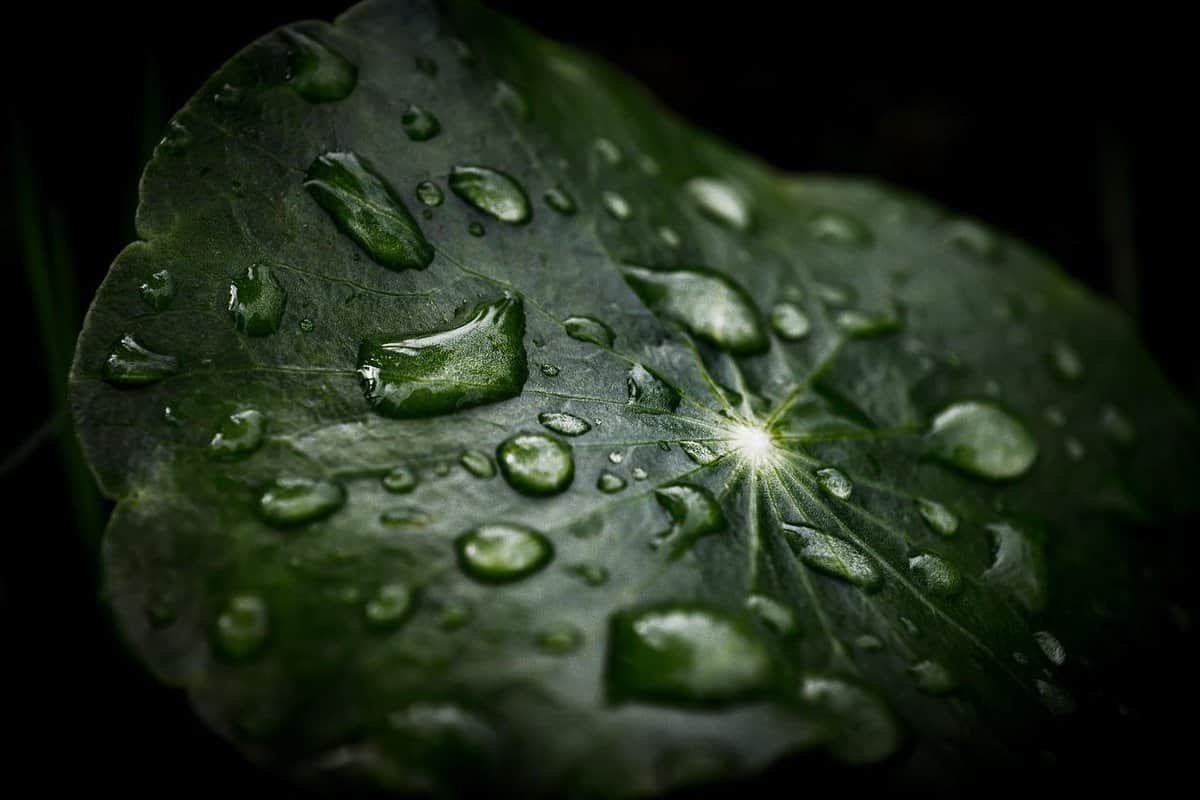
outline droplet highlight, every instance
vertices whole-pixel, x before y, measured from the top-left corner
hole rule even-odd
[[[574,474],[574,462],[570,445],[558,438],[539,432],[523,432],[507,438],[497,447],[497,459],[502,474],[512,487],[523,494],[541,496],[561,493],[571,484]]]

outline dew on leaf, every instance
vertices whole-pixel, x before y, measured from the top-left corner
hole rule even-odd
[[[601,472],[597,480],[596,487],[602,492],[610,494],[618,492],[626,488],[627,484],[624,478],[606,470]]]
[[[1113,442],[1121,446],[1128,447],[1134,444],[1136,440],[1136,432],[1133,425],[1125,415],[1116,406],[1108,405],[1101,412],[1100,424],[1103,431]]]
[[[830,467],[818,469],[815,473],[819,484],[824,492],[833,497],[842,500],[849,499],[853,490],[853,485],[849,478],[840,470]]]
[[[294,29],[288,29],[281,32],[289,47],[289,63],[290,73],[289,84],[294,91],[306,100],[313,103],[333,102],[346,98],[354,90],[357,80],[357,68],[341,54],[308,34]]]
[[[477,450],[466,450],[459,456],[459,462],[469,473],[478,478],[484,479],[493,477],[497,471],[490,457],[484,452]]]
[[[704,444],[696,441],[682,441],[678,443],[680,447],[690,460],[699,465],[704,466],[710,465],[718,459],[718,455],[711,449]]]
[[[992,564],[983,574],[983,580],[1010,595],[1030,613],[1038,613],[1045,608],[1047,587],[1047,573],[1043,543],[1029,532],[1006,522],[988,524],[986,528],[991,538]]]
[[[545,191],[543,198],[546,204],[553,210],[565,216],[573,215],[577,210],[575,202],[571,195],[561,188],[553,187]]]
[[[658,237],[664,244],[673,249],[679,248],[682,244],[682,240],[679,234],[673,228],[666,226],[660,226],[657,230]]]
[[[844,580],[867,591],[877,590],[882,582],[881,573],[872,560],[854,545],[840,539],[807,526],[781,523],[782,530],[788,534],[788,543],[801,561],[810,567],[830,576]]]
[[[424,180],[416,185],[416,195],[418,199],[424,206],[431,207],[436,207],[441,205],[444,201],[444,195],[440,188],[433,182],[429,180]]]
[[[1081,462],[1086,456],[1086,450],[1083,444],[1077,439],[1073,437],[1067,437],[1064,442],[1064,447],[1067,454],[1070,459],[1075,462]]]
[[[745,290],[723,274],[707,269],[680,269],[658,270],[635,266],[624,266],[623,271],[626,281],[652,312],[680,324],[692,334],[724,350],[737,355],[756,354],[766,349],[768,342],[758,311]]]
[[[310,333],[315,329],[315,325],[312,319],[307,317],[301,319],[298,324],[303,333]]]
[[[623,154],[619,146],[614,142],[607,138],[602,137],[595,140],[592,147],[595,151],[608,166],[619,166],[623,161]]]
[[[646,480],[648,476],[646,470],[640,467],[635,467],[632,471],[632,475],[635,480],[640,481]]]
[[[172,119],[167,125],[166,132],[160,141],[159,145],[167,154],[178,155],[184,152],[190,145],[193,139],[192,134],[182,122]]]
[[[1066,382],[1078,382],[1083,378],[1085,370],[1082,359],[1070,345],[1062,341],[1056,341],[1052,346],[1050,352],[1050,361],[1056,375]]]
[[[528,121],[531,115],[529,104],[524,95],[512,85],[506,81],[500,80],[496,84],[493,96],[493,104],[518,121]]]
[[[270,266],[265,264],[255,264],[248,267],[244,274],[234,279],[229,288],[228,309],[238,330],[250,336],[263,336],[278,331],[286,305],[287,292]]]
[[[834,757],[845,764],[865,764],[879,762],[891,755],[900,746],[901,734],[899,726],[889,708],[867,689],[844,678],[820,674],[805,676],[800,685],[800,697],[820,709],[838,723],[838,734],[825,745]]]
[[[802,339],[810,332],[811,324],[808,315],[795,304],[788,302],[776,303],[770,312],[769,319],[772,328],[778,336],[789,341],[794,341]]]
[[[839,329],[848,335],[855,338],[863,338],[884,335],[897,332],[902,329],[903,323],[899,313],[894,309],[870,312],[849,309],[840,311],[835,318],[835,322]]]
[[[604,191],[601,196],[602,204],[607,212],[615,219],[622,221],[630,219],[633,214],[632,208],[626,199],[618,193],[611,191]]]
[[[1064,688],[1048,681],[1039,679],[1035,683],[1039,696],[1045,708],[1052,714],[1058,716],[1065,716],[1074,712],[1077,704],[1073,696]]]
[[[751,594],[746,598],[745,605],[751,611],[775,634],[782,637],[790,637],[797,633],[797,625],[794,614],[789,608],[778,601],[768,596],[760,594]]]
[[[451,171],[448,181],[451,190],[463,200],[478,210],[502,222],[510,224],[522,224],[528,222],[532,213],[530,203],[524,189],[516,179],[506,173],[483,166],[454,166]]]
[[[604,584],[608,581],[609,573],[607,569],[601,566],[592,564],[575,564],[566,568],[566,571],[573,576],[581,580],[589,586],[596,587]]]
[[[930,695],[943,695],[954,691],[958,685],[957,680],[947,668],[935,660],[924,660],[908,668],[916,681],[918,689]]]
[[[473,617],[472,609],[467,605],[459,603],[452,603],[445,606],[440,612],[437,618],[438,625],[442,629],[448,631],[458,630],[469,624]]]
[[[540,632],[535,639],[538,649],[550,655],[565,655],[578,650],[583,643],[584,639],[583,635],[578,629],[571,626],[563,625]]]
[[[853,293],[847,288],[831,284],[820,283],[814,286],[815,293],[822,303],[828,307],[839,308],[848,305],[853,299]]]
[[[264,442],[266,430],[266,416],[256,409],[246,409],[234,413],[223,419],[219,428],[210,441],[207,451],[211,457],[222,459],[236,459],[245,457],[256,451]]]
[[[736,231],[747,231],[752,223],[752,214],[749,202],[742,193],[728,182],[720,179],[708,177],[696,177],[687,181],[685,189],[689,197],[699,211],[710,219]]]
[[[1056,636],[1048,631],[1038,631],[1034,633],[1034,637],[1039,647],[1047,659],[1056,666],[1061,666],[1066,661],[1066,650]]]
[[[962,590],[963,582],[959,570],[943,558],[930,554],[919,554],[909,558],[909,568],[918,579],[923,587],[934,595],[947,598],[956,595]]]
[[[691,483],[680,482],[661,486],[654,491],[655,498],[670,520],[670,528],[655,535],[652,543],[655,548],[668,547],[670,559],[678,558],[684,553],[701,537],[722,532],[728,527],[719,503],[707,489]]]
[[[406,135],[410,140],[420,142],[426,141],[436,136],[441,130],[440,122],[434,114],[428,110],[415,104],[410,104],[401,116],[401,124]]]
[[[246,661],[261,653],[267,641],[269,632],[269,614],[266,604],[262,598],[256,595],[244,594],[231,597],[217,619],[215,633],[215,641],[220,654],[231,661]]]
[[[952,536],[958,531],[959,521],[957,515],[946,506],[936,501],[924,498],[916,498],[916,503],[918,511],[930,529],[941,536]]]
[[[580,436],[591,430],[591,424],[579,417],[563,412],[544,412],[538,415],[538,422],[553,432],[567,436]]]
[[[824,211],[811,218],[808,223],[808,228],[812,236],[821,241],[848,247],[863,247],[871,243],[873,239],[871,232],[862,221],[841,212]]]
[[[369,628],[376,631],[394,630],[407,617],[413,605],[413,591],[404,583],[391,583],[381,586],[372,598],[364,605],[363,612],[366,623]]]
[[[930,454],[943,462],[977,477],[995,480],[1009,479],[1021,476],[1031,468],[1038,454],[1038,443],[1023,424],[1007,412],[987,402],[969,401],[951,404],[935,417],[927,439]]]
[[[282,477],[272,482],[260,497],[258,507],[260,514],[268,523],[278,526],[296,525],[327,517],[343,506],[346,499],[345,489],[339,484],[329,480],[297,477]]]
[[[974,257],[986,259],[995,259],[999,254],[1000,248],[995,236],[984,227],[970,220],[961,219],[949,223],[945,230],[945,240],[953,246]]]
[[[540,570],[553,559],[553,547],[548,539],[540,533],[528,527],[504,523],[492,523],[479,526],[461,535],[456,541],[456,550],[460,566],[465,573],[476,580],[487,583],[504,583],[519,580]]]
[[[385,510],[380,516],[380,522],[384,525],[391,528],[414,528],[426,526],[432,522],[432,518],[430,514],[422,509],[412,506],[403,506]]]
[[[854,641],[855,647],[861,650],[869,652],[877,652],[883,650],[883,643],[878,637],[868,634],[864,634],[857,637]]]
[[[155,272],[139,285],[139,293],[145,304],[156,311],[162,311],[169,307],[175,295],[176,289],[175,280],[170,271],[164,269]]]
[[[497,447],[497,459],[502,474],[512,487],[523,494],[538,496],[557,494],[565,490],[571,484],[574,474],[574,464],[571,446],[559,438],[540,432],[521,432],[506,439]]]
[[[560,370],[557,366],[547,363],[541,364],[540,371],[547,377],[555,377],[560,374]]]
[[[570,316],[562,322],[566,333],[572,338],[606,347],[611,347],[615,339],[612,329],[605,323],[595,318],[587,316]]]
[[[610,462],[614,464],[619,464],[623,462],[624,458],[624,453],[621,451],[611,451],[607,457]]]
[[[409,493],[415,489],[418,483],[418,478],[416,472],[407,466],[401,465],[392,469],[382,480],[383,488],[389,492],[399,494]]]
[[[652,413],[667,413],[675,411],[681,399],[678,391],[640,364],[636,364],[631,367],[627,377],[628,403],[640,410]]]
[[[122,388],[143,386],[157,382],[178,372],[178,361],[175,357],[154,352],[141,345],[131,333],[125,333],[113,347],[102,365],[102,377],[109,383]]]
[[[472,236],[477,237],[481,237],[485,235],[486,231],[483,225],[478,222],[474,221],[468,224],[468,233]]]

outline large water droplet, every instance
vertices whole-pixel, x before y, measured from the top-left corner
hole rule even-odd
[[[539,432],[523,432],[507,438],[497,447],[497,458],[502,474],[512,487],[523,494],[534,495],[548,495],[560,493],[570,485],[574,475],[574,463],[570,445],[558,438]]]
[[[407,616],[413,605],[413,591],[404,583],[391,583],[380,587],[374,597],[364,605],[364,616],[368,627],[376,631],[390,630],[398,626]]]
[[[394,468],[382,479],[382,484],[385,490],[398,494],[410,493],[418,485],[418,478],[416,472],[409,467],[401,465]]]
[[[553,210],[564,215],[573,215],[576,211],[576,205],[574,199],[563,189],[556,187],[552,187],[544,193],[543,198],[547,205]]]
[[[268,523],[279,526],[297,525],[329,516],[344,505],[347,493],[340,484],[328,480],[294,477],[283,477],[275,480],[261,496],[258,505],[260,513]]]
[[[656,500],[667,514],[671,523],[670,528],[656,535],[653,541],[655,548],[668,546],[670,559],[677,558],[687,551],[700,537],[721,532],[726,529],[727,524],[719,504],[708,490],[700,486],[688,483],[674,483],[659,487],[654,492]]]
[[[773,682],[773,668],[768,649],[746,624],[722,611],[692,606],[674,605],[620,613],[613,618],[610,632],[607,676],[610,699],[614,701],[643,701],[690,705],[717,705],[742,700],[769,689]]]
[[[630,370],[627,377],[627,385],[629,404],[647,413],[667,413],[675,411],[680,401],[680,393],[641,364],[635,364]]]
[[[235,459],[245,457],[256,451],[264,442],[266,430],[266,417],[260,412],[254,409],[247,409],[231,414],[222,421],[220,428],[210,441],[208,452],[212,457],[224,459]]]
[[[551,430],[564,436],[578,436],[589,432],[592,426],[585,420],[570,414],[559,412],[545,412],[538,415],[539,423]]]
[[[528,376],[524,344],[524,314],[520,299],[501,298],[478,304],[467,312],[459,323],[447,330],[418,333],[394,340],[366,340],[360,348],[358,370],[363,382],[365,396],[375,411],[385,416],[400,418],[433,416],[514,397],[520,393]]]
[[[251,336],[263,336],[274,332],[279,328],[286,305],[287,292],[269,265],[257,264],[249,266],[243,275],[234,279],[229,288],[229,299],[228,308],[237,329]]]
[[[429,140],[438,134],[441,130],[440,122],[434,114],[426,109],[415,104],[410,104],[401,117],[401,124],[407,136],[410,140],[419,142]]]
[[[477,478],[487,479],[495,475],[496,469],[494,464],[487,454],[477,450],[466,450],[460,456],[459,461],[466,470]]]
[[[308,34],[289,28],[282,33],[289,45],[290,86],[304,99],[314,103],[332,102],[343,99],[351,93],[357,82],[357,68],[340,54]]]
[[[932,554],[920,554],[909,558],[909,567],[929,592],[940,597],[952,597],[961,591],[963,583],[961,575],[957,568],[944,559]]]
[[[949,670],[937,661],[925,660],[914,665],[909,668],[916,681],[918,689],[928,694],[935,695],[945,695],[957,689],[957,680]]]
[[[174,278],[170,272],[164,269],[153,273],[138,287],[142,299],[148,306],[157,311],[162,311],[169,307],[175,295],[176,288]]]
[[[615,335],[609,326],[600,320],[586,316],[572,316],[562,322],[568,335],[575,339],[592,343],[605,347],[611,347],[615,339]]]
[[[330,152],[316,158],[308,169],[305,186],[317,202],[330,216],[338,227],[361,247],[379,264],[390,269],[425,269],[436,254],[405,205],[377,174],[368,169],[353,153]]]
[[[817,480],[823,491],[834,498],[845,500],[849,498],[853,490],[853,484],[845,474],[836,468],[828,467],[816,470]]]
[[[419,182],[416,188],[416,194],[420,202],[427,207],[436,207],[441,205],[444,201],[444,196],[440,188],[433,182],[429,180]]]
[[[679,323],[692,334],[734,354],[743,355],[762,352],[767,348],[768,341],[757,310],[745,290],[719,272],[703,269],[683,269],[657,270],[627,265],[623,270],[626,280],[642,300],[655,314]]]
[[[770,323],[777,335],[786,340],[793,341],[802,339],[809,333],[811,325],[808,315],[793,303],[783,302],[775,305],[772,309],[769,317]]]
[[[456,540],[456,548],[460,565],[464,572],[476,580],[487,583],[503,583],[518,580],[540,570],[552,560],[554,551],[551,542],[540,533],[528,527],[504,523],[484,524],[465,533]]]
[[[794,614],[789,608],[771,597],[759,594],[751,594],[746,599],[745,604],[772,632],[781,637],[790,637],[796,634],[798,629]]]
[[[1038,454],[1038,442],[1021,422],[1007,412],[989,403],[976,401],[968,401],[950,405],[935,417],[928,439],[930,454],[942,461],[977,477],[996,480],[1015,478],[1027,472],[1032,466]]]
[[[749,202],[740,191],[724,180],[708,177],[695,177],[686,182],[685,188],[689,196],[700,212],[711,219],[734,230],[745,231],[751,226],[752,218]]]
[[[878,762],[895,752],[901,741],[900,729],[889,709],[873,694],[864,688],[839,677],[823,675],[810,675],[803,678],[800,688],[800,694],[803,700],[814,705],[838,723],[838,734],[824,746],[839,760],[848,764],[862,764]]]
[[[454,166],[452,170],[448,182],[452,191],[470,205],[500,221],[512,224],[522,224],[528,222],[531,216],[531,207],[525,191],[515,179],[507,174],[490,168],[478,166]]]
[[[156,353],[142,346],[131,333],[126,333],[114,346],[104,361],[102,368],[102,376],[104,380],[118,387],[135,387],[154,383],[172,375],[178,370],[178,361],[175,357]]]
[[[873,591],[881,585],[882,579],[880,572],[871,559],[852,544],[807,526],[782,523],[782,529],[789,534],[788,541],[793,550],[803,563],[825,574],[845,580],[867,591]]]
[[[223,656],[234,661],[246,661],[259,654],[265,645],[269,635],[269,616],[266,604],[260,596],[245,594],[231,597],[217,620],[215,634],[216,645]]]
[[[952,536],[958,531],[959,519],[949,508],[938,502],[923,498],[917,498],[915,502],[920,514],[932,531],[942,536]]]
[[[1046,600],[1046,567],[1043,543],[1030,533],[1005,522],[989,524],[987,528],[992,540],[993,563],[983,574],[983,580],[1009,594],[1031,613],[1037,613],[1044,609]]]
[[[1082,359],[1070,345],[1061,341],[1053,343],[1050,352],[1050,360],[1056,374],[1065,381],[1072,382],[1077,382],[1083,378],[1085,370]]]

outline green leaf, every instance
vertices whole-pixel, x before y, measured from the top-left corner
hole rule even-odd
[[[204,721],[259,763],[311,785],[444,793],[502,784],[517,795],[645,795],[691,782],[741,777],[797,752],[847,765],[895,759],[932,784],[980,764],[1036,762],[1055,729],[1045,723],[1104,697],[1105,667],[1163,606],[1142,573],[1153,566],[1150,525],[1196,513],[1197,427],[1119,315],[1027,246],[912,195],[870,181],[784,175],[681,123],[614,70],[475,6],[366,2],[330,25],[306,22],[266,36],[233,59],[175,116],[144,175],[136,241],[119,256],[91,307],[70,380],[75,421],[100,486],[116,503],[103,548],[107,596],[122,634],[159,679],[186,690]]]

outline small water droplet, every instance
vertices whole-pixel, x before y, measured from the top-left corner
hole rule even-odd
[[[413,591],[404,583],[390,583],[380,587],[373,598],[366,603],[363,610],[367,626],[374,631],[384,631],[393,629],[405,620],[413,605]]]
[[[435,252],[405,205],[384,181],[360,161],[354,153],[329,152],[311,162],[304,185],[320,206],[328,213],[340,230],[352,239],[377,263],[392,270],[425,269],[434,258]]]
[[[550,430],[565,436],[580,436],[590,431],[592,426],[585,420],[570,414],[559,412],[544,412],[538,415],[538,422]]]
[[[606,470],[602,471],[597,481],[596,487],[602,492],[611,494],[618,492],[626,488],[627,483],[623,478]]]
[[[337,101],[349,96],[357,83],[357,68],[339,53],[310,35],[294,29],[287,29],[281,33],[289,45],[290,86],[304,99],[313,103],[321,103]]]
[[[477,63],[477,56],[472,48],[465,42],[457,38],[451,38],[449,42],[457,58],[464,64],[471,65]]]
[[[1021,422],[1007,412],[989,403],[976,401],[951,404],[935,417],[928,439],[930,454],[947,464],[958,468],[976,477],[995,480],[1011,479],[1021,476],[1033,466],[1038,454],[1037,441]]]
[[[595,151],[608,166],[613,167],[620,165],[623,161],[623,154],[619,146],[609,139],[602,137],[595,140],[593,147]]]
[[[245,594],[231,597],[217,620],[215,634],[217,648],[223,656],[233,661],[247,661],[260,653],[266,644],[269,633],[269,616],[266,604],[262,598],[255,595]]]
[[[957,515],[944,505],[938,502],[923,498],[917,498],[915,502],[920,514],[931,530],[942,536],[952,536],[958,531],[959,521]]]
[[[1073,437],[1067,437],[1064,443],[1065,450],[1070,459],[1075,462],[1080,462],[1086,457],[1086,450],[1083,444],[1077,439]]]
[[[871,560],[854,545],[807,526],[782,523],[782,529],[789,535],[788,541],[793,550],[803,563],[823,573],[846,581],[867,591],[877,590],[883,581],[880,571]]]
[[[510,224],[524,224],[530,220],[532,213],[528,198],[522,186],[510,175],[487,167],[477,166],[454,166],[447,182],[453,192],[472,207],[500,221]]]
[[[1064,413],[1057,407],[1052,406],[1046,408],[1044,412],[1044,416],[1048,423],[1055,427],[1060,428],[1066,424],[1066,418]]]
[[[999,243],[994,235],[983,226],[969,220],[961,219],[953,221],[947,225],[945,232],[945,240],[965,253],[979,258],[994,259],[999,255],[1000,249]]]
[[[607,569],[599,565],[585,564],[578,564],[567,567],[566,571],[570,574],[578,578],[588,585],[594,587],[602,585],[608,581],[609,573]]]
[[[789,608],[778,601],[768,596],[760,594],[751,594],[745,600],[746,607],[750,610],[775,634],[782,637],[790,637],[796,634],[798,630],[794,614]]]
[[[434,520],[428,512],[414,506],[402,506],[386,510],[380,514],[380,522],[384,525],[391,528],[412,528],[425,527]]]
[[[1103,431],[1112,441],[1121,446],[1128,447],[1133,445],[1136,440],[1136,432],[1132,423],[1116,406],[1108,405],[1102,411],[1100,423]]]
[[[1065,381],[1072,382],[1078,382],[1083,378],[1085,370],[1081,357],[1069,344],[1058,340],[1052,346],[1050,352],[1050,360],[1056,374]]]
[[[957,568],[944,559],[932,554],[920,554],[909,558],[909,567],[929,592],[940,597],[952,597],[961,591],[963,583],[961,575]]]
[[[986,528],[991,538],[993,563],[983,574],[983,580],[1011,595],[1024,608],[1031,613],[1037,613],[1044,609],[1046,600],[1047,571],[1043,543],[1032,534],[1009,523],[990,523]]]
[[[142,386],[157,382],[178,372],[178,361],[175,357],[156,353],[142,346],[131,333],[125,333],[113,347],[102,365],[102,377],[109,383],[122,388]]]
[[[657,549],[668,545],[671,560],[680,557],[701,537],[722,532],[726,529],[727,523],[720,506],[709,490],[695,484],[680,482],[661,486],[654,491],[656,501],[667,514],[671,524],[668,529],[656,535],[651,544]]]
[[[408,467],[403,465],[393,468],[382,480],[382,484],[385,490],[392,493],[401,494],[409,493],[415,489],[418,483],[418,478],[416,472]]]
[[[769,318],[771,326],[778,336],[789,341],[794,341],[802,339],[809,333],[811,325],[808,315],[793,303],[784,302],[776,304],[772,309]]]
[[[463,534],[456,541],[456,549],[460,566],[467,575],[479,581],[487,583],[504,583],[519,580],[540,570],[552,560],[554,552],[553,546],[545,536],[528,527],[504,523],[484,524]]]
[[[388,417],[405,418],[434,416],[511,398],[519,395],[528,375],[523,341],[525,323],[522,303],[512,297],[479,303],[461,316],[461,321],[449,329],[412,334],[393,340],[367,339],[359,348],[358,369],[366,398],[374,411]]]
[[[208,451],[211,457],[223,459],[236,459],[245,457],[256,451],[264,442],[266,430],[266,418],[259,410],[247,409],[232,414],[223,420],[219,429],[210,441]]]
[[[469,606],[459,603],[451,603],[443,608],[438,617],[438,624],[441,629],[448,631],[458,630],[468,625],[473,616],[472,610]]]
[[[408,138],[413,141],[421,142],[426,141],[436,136],[441,130],[440,122],[434,114],[426,109],[415,104],[410,104],[404,112],[401,118],[401,124]]]
[[[576,628],[566,625],[561,625],[539,633],[536,638],[536,644],[539,650],[551,655],[559,656],[568,654],[577,650],[582,646],[584,639],[583,634]]]
[[[289,526],[313,521],[330,515],[343,506],[346,496],[344,488],[338,484],[328,480],[294,477],[277,478],[261,496],[258,504],[259,512],[268,523],[279,526]]]
[[[275,332],[279,327],[286,306],[287,292],[269,265],[257,264],[249,266],[245,273],[230,284],[228,308],[237,329],[251,336],[263,336]]]
[[[169,307],[175,295],[176,288],[174,278],[170,272],[164,269],[153,273],[139,286],[140,297],[148,306],[157,311],[162,311]]]
[[[609,326],[600,320],[586,316],[572,316],[564,320],[563,325],[568,335],[575,339],[592,343],[605,347],[611,347],[615,339],[615,335]]]
[[[1066,661],[1066,650],[1058,639],[1050,631],[1038,631],[1034,633],[1034,637],[1039,647],[1047,659],[1056,666],[1061,666]]]
[[[530,107],[524,95],[512,85],[500,79],[496,84],[493,96],[493,104],[518,121],[529,121],[531,114]]]
[[[879,638],[869,634],[862,634],[854,640],[854,645],[859,649],[868,652],[877,652],[883,650],[883,643]]]
[[[607,456],[610,463],[615,464],[620,464],[624,460],[624,456],[623,452],[619,451],[611,451]]]
[[[468,226],[468,233],[477,238],[485,235],[486,231],[483,225],[478,222],[471,222]]]
[[[213,102],[219,106],[226,108],[235,108],[242,102],[243,96],[243,90],[226,82],[213,95]]]
[[[563,189],[557,187],[553,187],[545,191],[543,198],[547,205],[553,210],[561,214],[569,216],[574,214],[577,209],[574,199]]]
[[[899,616],[899,621],[907,633],[912,637],[919,637],[921,634],[919,627],[909,618],[905,616]]]
[[[433,182],[429,180],[424,180],[417,184],[416,189],[416,195],[419,201],[424,205],[428,207],[436,207],[441,205],[444,201],[444,196],[440,188]]]
[[[821,241],[847,247],[862,247],[868,245],[874,240],[869,228],[861,221],[842,212],[825,211],[817,214],[808,221],[808,228],[813,237]]]
[[[845,474],[836,468],[829,467],[818,469],[815,474],[822,490],[832,497],[842,500],[849,499],[853,490],[853,484]]]
[[[869,312],[858,310],[843,310],[836,315],[835,322],[840,329],[849,336],[857,338],[864,338],[884,335],[896,332],[903,328],[903,322],[898,312],[894,309],[887,309],[880,311]]]
[[[673,249],[679,248],[682,244],[682,240],[679,234],[672,228],[665,226],[660,226],[657,230],[657,234],[662,242]]]
[[[847,288],[830,284],[816,284],[813,291],[823,304],[829,307],[836,308],[844,307],[853,301],[853,293]]]
[[[182,154],[190,145],[193,139],[192,134],[184,124],[178,120],[174,119],[167,123],[166,131],[158,146],[166,152],[172,155]]]
[[[627,375],[628,402],[640,410],[650,413],[671,413],[678,407],[680,400],[679,392],[641,364],[634,364]]]
[[[708,177],[695,177],[685,183],[685,190],[700,212],[714,221],[738,231],[747,231],[753,221],[749,202],[741,192],[729,183],[720,179]]]
[[[710,465],[718,459],[718,455],[711,449],[702,443],[694,441],[680,441],[679,445],[681,449],[690,460],[699,465],[704,466]]]
[[[551,364],[545,363],[541,365],[540,369],[543,375],[547,377],[557,377],[560,373],[560,368]]]
[[[484,479],[494,477],[496,470],[494,464],[487,454],[477,450],[466,450],[460,456],[459,461],[466,470],[477,478]]]
[[[514,489],[527,495],[548,495],[560,493],[571,484],[574,474],[574,465],[571,446],[561,439],[539,432],[523,432],[507,438],[497,447],[497,459],[503,476]]]
[[[439,461],[433,466],[434,474],[438,477],[446,477],[451,473],[452,465],[447,461]]]
[[[945,695],[957,689],[957,681],[951,672],[938,662],[931,660],[925,660],[914,665],[909,668],[916,681],[918,689],[930,695]]]
[[[769,343],[757,309],[743,288],[721,273],[705,269],[682,269],[658,270],[629,265],[622,270],[628,284],[653,313],[683,325],[690,333],[736,355],[749,355],[764,351]]]
[[[741,700],[767,690],[774,684],[774,672],[769,650],[747,625],[725,612],[696,606],[672,605],[619,613],[613,618],[610,634],[607,678],[610,699],[617,702],[632,700],[690,705],[719,705]]]
[[[604,191],[601,196],[602,203],[606,211],[614,218],[618,220],[623,221],[630,219],[633,214],[633,209],[625,198],[616,192],[610,191]]]
[[[315,326],[314,322],[309,318],[300,319],[299,326],[302,332],[306,333],[310,333],[314,330]]]

